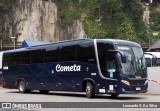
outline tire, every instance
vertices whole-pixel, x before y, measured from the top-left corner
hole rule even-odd
[[[49,92],[48,90],[39,90],[41,94],[42,93],[45,94]]]
[[[117,98],[119,94],[111,94],[112,99],[113,98]]]
[[[95,93],[93,85],[89,82],[87,82],[86,89],[86,96],[89,98],[93,98],[95,95]]]
[[[26,83],[24,81],[20,81],[18,85],[19,92],[22,93],[28,93],[32,91],[30,90],[26,90]]]

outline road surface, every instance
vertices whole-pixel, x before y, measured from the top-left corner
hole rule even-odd
[[[90,99],[86,98],[85,93],[80,93],[62,92],[53,92],[53,91],[47,94],[41,94],[37,91],[34,91],[30,93],[22,94],[17,91],[19,90],[7,89],[0,89],[0,102],[22,102],[62,102],[67,104],[69,102],[78,103],[82,103],[95,102],[94,107],[96,108],[53,108],[57,111],[67,111],[65,110],[71,111],[69,110],[73,111],[77,110],[78,111],[84,110],[95,111],[99,111],[103,110],[106,111],[106,108],[99,108],[100,101],[101,102],[108,102],[112,103],[119,102],[156,102],[160,102],[160,95],[156,94],[157,95],[145,94],[132,94],[126,95],[128,94],[122,95],[121,95],[117,98],[111,98],[110,95],[96,95],[96,97],[92,99]],[[131,111],[135,109],[137,110],[135,111],[141,111],[146,110],[144,111],[149,111],[152,109],[148,108],[126,108],[128,109],[123,108],[119,108],[119,111],[124,111],[128,110]],[[17,110],[21,111],[25,110],[24,111],[28,110],[28,111],[32,110],[33,111],[48,111],[48,110],[52,111],[53,109],[50,108],[44,109],[35,109],[31,108],[33,109],[12,109],[12,110],[17,111]],[[108,108],[109,111],[116,111],[117,109],[118,108],[114,108],[114,104],[112,104],[113,106],[113,108]],[[158,108],[154,108],[155,111],[159,111],[159,109]],[[6,111],[10,111],[11,109],[5,109]],[[4,110],[4,109],[0,109],[1,110],[5,111]]]

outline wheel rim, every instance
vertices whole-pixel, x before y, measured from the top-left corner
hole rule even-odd
[[[24,82],[20,82],[19,89],[22,93],[24,91],[25,83]]]
[[[91,92],[91,88],[88,86],[87,85],[86,91],[87,95],[90,95]]]

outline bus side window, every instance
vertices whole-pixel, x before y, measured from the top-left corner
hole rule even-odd
[[[43,54],[41,50],[32,50],[31,53],[31,63],[42,63],[43,61]]]
[[[88,42],[80,44],[77,46],[77,52],[76,59],[77,61],[89,63],[96,64],[95,53],[94,49],[94,45],[91,43]]]
[[[54,48],[52,49],[46,50],[44,56],[45,54],[44,58],[44,61],[47,62],[58,62],[58,48]]]
[[[105,58],[105,62],[106,74],[107,79],[108,78],[112,78],[116,79],[117,77],[117,73],[116,75],[117,72],[116,71],[117,67],[116,69],[116,63],[115,59],[116,57],[115,53],[107,53]]]
[[[21,55],[21,64],[30,64],[30,51],[25,51],[27,52],[22,52]]]
[[[63,46],[60,50],[59,56],[61,57],[59,57],[60,61],[75,61],[75,59],[76,53],[75,55],[76,50],[76,46]]]
[[[11,53],[5,53],[3,59],[3,66],[10,66],[12,63],[12,57]]]
[[[100,70],[101,68],[102,75],[108,78],[109,78],[109,71],[108,73],[109,69],[115,69],[110,67],[113,67],[114,64],[111,63],[114,63],[111,58],[111,57],[114,55],[110,53],[110,54],[106,51],[109,50],[113,50],[113,45],[111,43],[107,43],[103,42],[105,43],[99,42],[101,43],[97,43],[98,52],[98,56],[100,65]]]
[[[12,55],[12,65],[16,65],[20,64],[20,53],[18,52],[14,53]]]

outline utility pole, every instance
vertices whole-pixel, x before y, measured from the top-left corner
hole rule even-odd
[[[12,39],[13,43],[14,50],[16,47],[16,37],[9,37]]]

